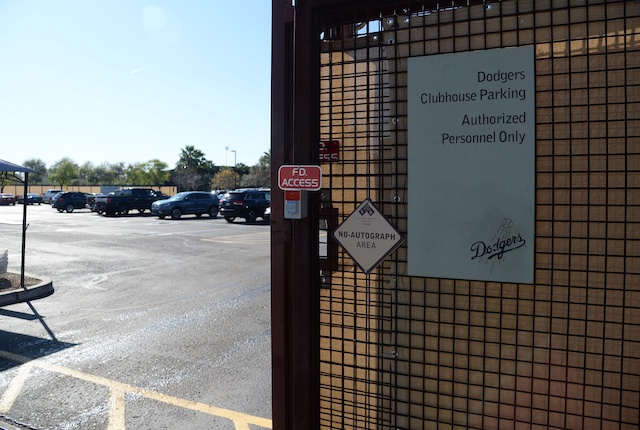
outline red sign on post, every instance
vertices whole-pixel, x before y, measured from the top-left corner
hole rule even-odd
[[[319,157],[320,163],[324,163],[336,161],[340,161],[340,155],[339,140],[329,140],[327,141],[320,141],[319,152]]]
[[[285,193],[285,201],[300,201],[301,199],[301,194],[300,190],[286,190]]]
[[[320,166],[314,165],[282,165],[278,171],[278,180],[279,188],[283,190],[298,190],[317,191],[321,189],[322,185],[322,171]]]

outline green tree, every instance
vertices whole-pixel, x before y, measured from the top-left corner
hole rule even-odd
[[[204,153],[193,146],[188,145],[181,150],[180,157],[176,166],[177,169],[187,169],[196,170],[206,163],[206,158]]]
[[[245,187],[270,187],[270,151],[265,153],[260,158],[258,164],[251,166],[248,173],[242,176],[241,184]]]
[[[125,168],[125,183],[129,185],[148,185],[146,171],[143,163],[136,163],[130,164]]]
[[[95,183],[102,185],[120,185],[125,183],[124,163],[111,164],[107,163],[102,163],[94,169]]]
[[[23,166],[31,169],[36,171],[38,173],[29,173],[29,184],[41,184],[43,180],[47,173],[47,168],[45,163],[43,160],[35,158],[24,160]]]
[[[93,185],[91,182],[95,168],[92,163],[88,161],[78,167],[78,177],[72,182],[76,185]]]
[[[109,168],[107,163],[103,163],[94,167],[94,171],[92,177],[92,181],[95,181],[96,184],[105,185],[110,185],[107,179]]]
[[[50,181],[55,184],[60,186],[62,188],[66,187],[72,183],[74,179],[78,178],[78,165],[69,158],[65,157],[57,162],[50,168],[49,177]]]
[[[155,186],[159,187],[165,184],[169,180],[170,174],[167,164],[157,159],[149,160],[145,165],[145,169],[147,173],[148,177],[148,183]]]
[[[243,163],[237,163],[235,167],[234,165],[235,170],[241,178],[244,175],[248,174],[250,171],[250,167]]]
[[[8,185],[9,185],[13,184],[17,182],[17,178],[13,172],[0,172],[0,192],[4,192],[4,188]]]
[[[180,157],[174,170],[172,176],[172,180],[177,184],[180,191],[193,190],[207,190],[211,179],[219,169],[214,163],[206,159],[205,154],[193,146],[187,145],[181,152]]]
[[[84,164],[80,168],[80,176],[85,180],[87,185],[102,185],[101,166],[95,166],[89,162]]]
[[[124,162],[118,162],[120,163],[109,164],[109,175],[111,178],[112,185],[122,184],[126,183],[126,168]]]
[[[216,166],[212,161],[206,160],[200,167],[198,171],[202,178],[202,182],[198,189],[201,190],[206,191],[210,190],[209,185],[208,185],[211,180],[216,173],[221,169]]]

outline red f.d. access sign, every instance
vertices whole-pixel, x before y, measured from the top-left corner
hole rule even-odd
[[[283,190],[298,190],[317,191],[321,189],[322,185],[322,171],[320,166],[314,165],[282,165],[278,171],[278,180],[279,188]]]

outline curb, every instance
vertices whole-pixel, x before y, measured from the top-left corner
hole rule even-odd
[[[27,276],[38,279],[42,281],[35,285],[25,288],[0,293],[0,307],[34,300],[46,297],[54,293],[54,289],[52,284],[52,280],[44,277],[31,275]]]

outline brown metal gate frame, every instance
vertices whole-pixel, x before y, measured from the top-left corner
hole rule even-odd
[[[317,309],[319,285],[317,263],[317,254],[293,251],[315,249],[317,229],[317,204],[312,201],[308,219],[292,221],[283,220],[284,195],[278,192],[277,171],[272,171],[272,256],[272,330],[273,384],[273,424],[275,429],[319,429],[319,364],[317,359],[319,348],[318,314]],[[317,158],[317,149],[311,143],[317,135],[317,115],[307,114],[318,110],[313,102],[318,80],[314,78],[313,66],[306,70],[310,73],[306,82],[293,76],[299,75],[301,64],[312,65],[315,45],[307,40],[310,31],[310,11],[303,8],[294,9],[291,1],[277,1],[273,2],[272,18],[273,26],[272,71],[272,167],[287,164],[306,164]],[[310,49],[293,49],[297,46],[310,46]]]
[[[273,423],[275,429],[357,428],[510,429],[636,429],[640,427],[640,2],[615,0],[371,1],[303,0],[273,2],[272,127],[272,265]],[[318,235],[324,206],[332,205],[341,222],[364,197],[371,197],[400,231],[407,233],[406,170],[406,88],[404,60],[408,57],[535,44],[540,49],[536,54],[536,202],[535,285],[408,277],[403,274],[407,250],[401,247],[372,276],[364,276],[342,252],[337,257],[340,269],[332,273],[321,264]],[[283,194],[278,192],[277,169],[281,164],[318,164],[318,141],[337,137],[344,141],[342,166],[325,165],[324,193],[311,193],[308,219],[283,220]],[[360,109],[377,125],[366,132],[366,143],[342,129],[341,121]],[[347,92],[368,94],[348,100],[332,99],[342,84]],[[342,117],[326,112],[332,104],[340,106]],[[387,66],[370,66],[384,57]]]

